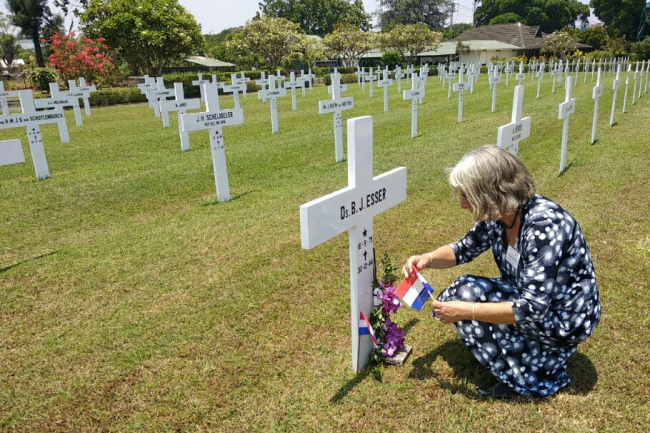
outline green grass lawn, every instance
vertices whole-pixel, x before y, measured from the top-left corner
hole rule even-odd
[[[251,94],[242,101],[246,124],[224,129],[232,201],[217,204],[208,137],[205,131],[191,133],[191,151],[181,153],[175,115],[167,131],[146,104],[96,108],[81,128],[74,127],[73,112],[67,112],[71,143],[61,145],[55,125],[41,127],[52,179],[36,181],[24,130],[0,130],[0,139],[21,138],[28,163],[0,168],[0,429],[7,431],[167,431],[645,431],[650,423],[650,360],[648,356],[650,243],[650,92],[621,115],[624,87],[619,91],[616,127],[609,127],[613,77],[605,78],[596,145],[590,145],[593,82],[583,83],[582,74],[574,91],[578,107],[570,123],[567,171],[559,176],[562,121],[557,120],[558,104],[564,100],[564,88],[552,94],[548,73],[538,101],[535,84],[526,79],[524,116],[532,116],[532,136],[520,144],[519,155],[535,175],[539,192],[561,203],[581,224],[595,262],[604,315],[593,337],[582,344],[569,365],[572,384],[554,397],[503,402],[476,399],[476,389],[493,381],[447,326],[431,319],[428,313],[402,308],[396,316],[414,350],[404,366],[384,368],[380,378],[366,370],[357,376],[351,369],[348,236],[342,235],[307,252],[300,247],[299,205],[347,186],[347,162],[335,164],[332,114],[318,115],[317,101],[328,98],[325,86],[298,97],[298,112],[292,112],[290,96],[279,101],[279,134],[271,135],[269,108]],[[378,257],[386,251],[399,265],[409,256],[458,239],[472,226],[471,214],[452,202],[445,173],[467,151],[496,140],[497,127],[510,121],[514,79],[498,87],[497,113],[490,113],[491,93],[484,73],[472,96],[466,91],[464,123],[457,124],[457,94],[450,101],[436,76],[428,78],[426,102],[419,107],[419,137],[410,139],[410,105],[391,87],[388,113],[384,113],[382,92],[376,89],[373,100],[355,84],[345,96],[354,96],[354,108],[343,117],[374,116],[374,174],[402,166],[408,167],[407,201],[375,218],[374,234]],[[447,271],[424,271],[437,293],[463,273],[498,275],[490,253],[470,264]],[[232,97],[224,97],[220,106],[232,108]]]

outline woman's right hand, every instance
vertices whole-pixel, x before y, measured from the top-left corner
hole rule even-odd
[[[404,278],[406,278],[415,275],[415,273],[427,267],[429,263],[430,259],[430,254],[424,254],[422,255],[417,255],[409,257],[406,262],[402,270]]]

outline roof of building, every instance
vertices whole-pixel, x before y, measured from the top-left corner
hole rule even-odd
[[[197,64],[202,66],[218,68],[219,67],[234,67],[237,65],[215,59],[199,56],[191,56],[184,59],[188,62]]]

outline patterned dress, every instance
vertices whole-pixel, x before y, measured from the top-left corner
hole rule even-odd
[[[575,352],[577,344],[589,337],[600,320],[600,303],[595,274],[590,254],[579,225],[562,207],[540,195],[535,195],[522,210],[518,239],[514,249],[521,254],[516,269],[506,258],[508,245],[505,236],[505,224],[500,221],[479,221],[464,238],[450,246],[456,254],[457,264],[467,263],[491,247],[501,278],[488,278],[466,275],[459,278],[438,296],[439,301],[458,300],[472,302],[510,302],[516,321],[513,325],[493,324],[469,320],[456,322],[459,334],[476,358],[499,380],[521,395],[546,396],[554,394],[570,382],[566,370],[569,358]]]

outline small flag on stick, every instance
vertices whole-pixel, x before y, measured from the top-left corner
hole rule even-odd
[[[360,312],[359,325],[359,336],[364,335],[369,335],[373,341],[375,346],[378,346],[378,342],[369,321],[363,313],[364,312]]]
[[[418,271],[415,275],[405,278],[395,291],[395,295],[399,296],[403,301],[405,303],[419,312],[426,302],[428,298],[432,295],[433,291],[422,275]]]

